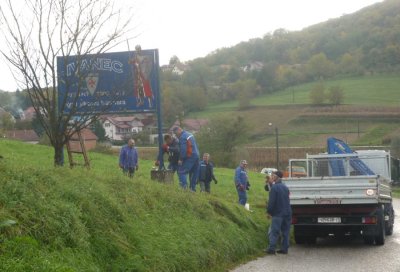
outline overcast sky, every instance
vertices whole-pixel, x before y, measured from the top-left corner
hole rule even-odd
[[[167,64],[172,56],[176,55],[182,62],[205,56],[218,48],[229,47],[241,42],[254,38],[259,38],[279,28],[283,28],[291,31],[300,30],[308,26],[357,11],[365,7],[381,1],[377,0],[339,0],[333,1],[313,0],[186,0],[115,0],[128,5],[134,5],[135,11],[133,21],[138,36],[130,43],[131,51],[137,43],[144,49],[159,49],[160,59],[160,65]],[[8,91],[15,91],[17,86],[5,62],[1,59],[0,66],[1,79],[0,84],[0,89]],[[123,48],[119,48],[120,52],[128,50],[127,45]]]

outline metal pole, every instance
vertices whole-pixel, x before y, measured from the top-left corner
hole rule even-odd
[[[155,94],[156,104],[157,118],[158,136],[158,140],[159,152],[158,156],[159,164],[159,170],[164,169],[163,150],[162,151],[163,137],[162,129],[163,127],[162,122],[161,101],[161,93],[160,88],[159,71],[160,67],[159,66],[159,57],[158,48],[155,52],[154,60],[155,62],[155,72],[157,80],[156,79],[155,86]]]
[[[279,136],[278,127],[275,127],[276,144],[276,168],[279,170],[280,169],[279,166],[280,165],[279,160]]]

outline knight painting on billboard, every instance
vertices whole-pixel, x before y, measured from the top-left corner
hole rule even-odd
[[[156,112],[156,101],[159,97],[159,88],[158,69],[159,67],[157,50],[141,50],[140,47],[136,47],[136,51],[130,52],[104,53],[97,55],[92,55],[60,57],[57,58],[58,79],[58,100],[59,110],[66,114],[78,115],[83,114],[114,113]]]

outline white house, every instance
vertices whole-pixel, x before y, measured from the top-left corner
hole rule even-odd
[[[258,61],[254,61],[240,68],[245,72],[256,71],[261,71],[263,69],[264,65],[262,62]]]
[[[106,133],[106,137],[112,140],[124,140],[131,135],[138,133],[142,131],[144,126],[142,122],[138,118],[134,116],[104,116],[101,117],[102,123]]]

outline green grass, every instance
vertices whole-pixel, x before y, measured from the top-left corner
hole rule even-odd
[[[331,86],[341,86],[344,90],[344,99],[343,104],[380,106],[385,106],[400,107],[400,76],[371,76],[369,77],[365,77],[330,80],[325,82],[326,94]],[[315,84],[316,83],[308,83],[284,89],[285,90],[255,98],[251,102],[252,105],[260,106],[271,105],[309,104],[310,104],[309,93]],[[219,106],[223,108],[230,106],[231,107],[238,105],[231,102]]]
[[[325,91],[326,94],[331,86],[341,86],[344,91],[344,99],[343,104],[374,106],[381,106],[400,107],[400,77],[397,75],[380,75],[376,76],[369,76],[331,80],[324,81]],[[262,95],[252,99],[250,104],[256,106],[271,106],[294,105],[307,105],[311,103],[309,96],[311,90],[317,83],[313,82],[290,87],[286,89],[269,94]],[[202,112],[202,116],[219,112],[234,111],[238,108],[238,101],[229,101],[222,103],[210,105],[205,112]]]
[[[344,90],[344,100],[342,104],[372,106],[381,106],[400,107],[400,77],[396,75],[392,76],[386,75],[380,75],[378,76],[369,76],[354,78],[339,79],[326,81],[324,83],[327,94],[329,87],[340,85]],[[314,82],[295,86],[269,94],[259,96],[251,100],[251,105],[256,106],[273,106],[296,105],[310,105],[309,92],[316,83]],[[210,105],[206,111],[195,113],[192,115],[204,118],[212,116],[218,113],[236,111],[238,106],[238,101],[230,101],[222,103]]]
[[[381,145],[400,129],[398,118],[390,116],[390,112],[398,117],[400,110],[400,77],[385,75],[360,77],[331,80],[324,83],[327,90],[331,86],[340,85],[344,90],[344,106],[334,107],[327,105],[317,107],[310,105],[309,93],[315,82],[296,86],[270,94],[263,95],[251,100],[252,107],[246,110],[237,111],[237,101],[232,101],[211,105],[204,111],[190,114],[189,118],[203,118],[210,119],[214,117],[242,115],[249,126],[250,139],[245,145],[262,146],[274,146],[275,142],[273,128],[277,126],[281,135],[280,140],[281,146],[308,146],[313,145],[324,146],[327,137],[333,136],[345,139],[352,144],[361,145]],[[273,123],[272,127],[267,125]],[[346,112],[346,115],[339,115]]]
[[[254,212],[249,212],[237,203],[237,195],[233,185],[233,170],[216,168],[215,173],[219,183],[212,186],[210,195],[183,191],[178,187],[176,179],[173,185],[159,183],[149,179],[152,162],[141,160],[139,170],[133,180],[123,176],[117,166],[117,157],[90,152],[91,170],[78,167],[71,170],[67,167],[53,168],[53,150],[49,147],[23,144],[19,142],[0,140],[0,171],[0,271],[224,271],[234,265],[259,255],[267,243],[265,234],[268,224],[265,215],[265,201],[268,195],[263,189],[264,177],[257,173],[249,173],[252,186],[249,192],[249,202]]]

